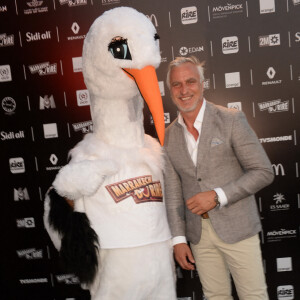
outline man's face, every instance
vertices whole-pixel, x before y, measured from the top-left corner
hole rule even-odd
[[[187,62],[175,67],[173,67],[170,73],[170,90],[172,99],[174,103],[181,112],[191,112],[196,110],[201,107],[203,99],[203,83],[200,82],[200,76],[198,72],[197,67],[191,63]]]

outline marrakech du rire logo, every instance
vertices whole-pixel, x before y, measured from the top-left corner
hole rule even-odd
[[[131,196],[134,200],[136,204],[148,202],[162,202],[162,190],[160,181],[152,181],[152,175],[144,175],[146,176],[141,176],[129,179],[115,183],[105,186],[108,191],[117,204],[118,203],[123,200]]]

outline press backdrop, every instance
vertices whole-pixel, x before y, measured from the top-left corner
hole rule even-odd
[[[89,293],[80,289],[78,278],[65,272],[58,262],[58,256],[44,229],[42,220],[44,195],[59,169],[67,163],[67,153],[87,133],[93,131],[89,107],[89,94],[84,84],[81,69],[81,58],[83,41],[92,22],[105,11],[118,6],[131,6],[144,13],[151,19],[159,34],[162,60],[157,72],[165,110],[165,121],[167,126],[176,116],[177,112],[171,101],[165,82],[167,65],[174,57],[194,55],[205,62],[205,97],[214,103],[243,110],[270,158],[276,175],[274,183],[257,194],[257,199],[264,229],[261,238],[265,271],[271,299],[300,299],[300,261],[299,257],[300,193],[299,176],[300,86],[300,0],[235,0],[228,2],[220,0],[46,0],[0,0],[0,118],[1,196],[0,297],[6,300],[89,299]],[[193,300],[204,299],[196,271],[186,272],[177,267],[178,299]],[[156,136],[149,112],[145,107],[145,132]]]

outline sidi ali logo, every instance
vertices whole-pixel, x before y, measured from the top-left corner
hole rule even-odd
[[[141,176],[133,178],[128,179],[120,182],[118,182],[105,186],[107,190],[116,203],[118,203],[123,200],[129,197],[133,198],[136,204],[148,202],[162,202],[162,190],[160,181],[153,181],[151,175],[144,175],[146,176]]]

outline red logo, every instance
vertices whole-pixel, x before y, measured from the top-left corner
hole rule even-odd
[[[147,202],[163,202],[162,190],[160,181],[152,181],[152,175],[144,175],[146,176],[141,176],[129,179],[119,182],[105,186],[108,191],[116,203],[117,203],[131,196],[137,204]]]

